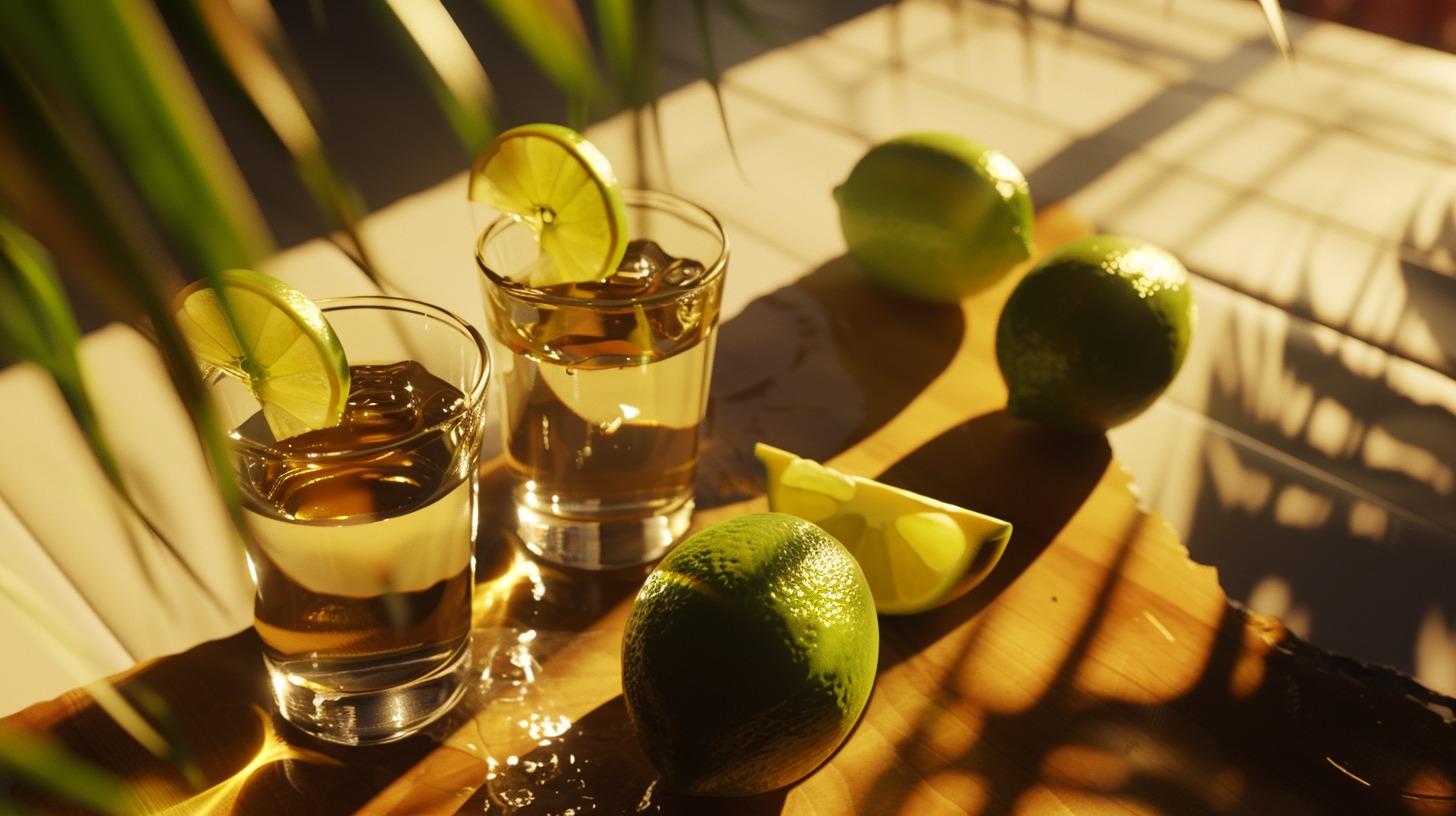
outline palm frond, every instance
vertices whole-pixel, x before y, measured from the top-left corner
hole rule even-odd
[[[0,213],[0,351],[13,358],[34,363],[50,374],[103,475],[134,518],[139,520],[210,600],[221,608],[222,601],[182,554],[156,529],[127,486],[117,458],[105,434],[87,390],[79,354],[81,334],[65,296],[60,280],[44,247]],[[150,562],[141,552],[142,542],[133,538],[130,543],[148,581],[155,578],[146,567]]]
[[[99,135],[98,143],[125,172],[136,193],[166,231],[172,248],[189,267],[220,269],[250,264],[273,249],[260,215],[156,9],[147,4],[107,0],[103,2],[9,3],[0,6],[6,48],[54,104],[52,111],[69,125],[85,122]]]
[[[289,155],[295,171],[319,212],[348,239],[350,252],[362,270],[377,282],[378,277],[359,227],[367,210],[357,190],[338,168],[321,134],[322,110],[315,93],[289,47],[276,14],[266,0],[162,0],[193,49],[233,103],[262,133],[271,134]]]
[[[0,727],[0,769],[12,778],[28,783],[106,816],[132,816],[141,812],[124,779],[70,752],[54,738],[47,735]]]
[[[35,240],[0,213],[0,351],[15,359],[30,361],[46,370],[55,382],[75,419],[85,432],[95,458],[108,479],[118,486],[122,484],[120,466],[102,432],[97,415],[87,395],[78,353],[81,333],[46,250]]]
[[[602,81],[595,60],[595,53],[579,11],[571,0],[480,0],[521,46],[532,60],[554,84],[566,94],[575,117],[582,118],[588,103],[597,98],[601,91]],[[573,121],[572,126],[585,127],[585,121]]]
[[[707,0],[694,0],[694,10],[704,62],[703,71],[705,80],[712,90],[730,155],[741,178],[745,174],[733,141],[721,85],[721,76],[713,40],[710,15]]]
[[[407,56],[430,91],[436,104],[444,114],[457,139],[468,154],[473,156],[481,151],[497,132],[495,90],[466,38],[443,5],[402,0],[369,0],[368,6],[394,36],[399,48]]]
[[[652,0],[594,0],[593,10],[599,33],[600,50],[614,88],[620,101],[633,108],[650,103],[655,96],[655,61],[643,59],[643,45],[655,4]]]

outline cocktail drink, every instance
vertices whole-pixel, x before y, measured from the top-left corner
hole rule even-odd
[[[462,693],[471,664],[470,639],[480,440],[489,360],[482,336],[450,313],[407,299],[367,297],[323,301],[320,305],[348,355],[351,387],[341,423],[276,441],[246,385],[226,376],[209,380],[231,428],[230,452],[241,489],[249,538],[249,561],[256,582],[255,621],[281,715],[300,728],[330,741],[352,744],[385,742],[411,734],[447,710]]]
[[[706,406],[728,248],[721,226],[711,214],[677,197],[660,192],[623,190],[630,243],[617,272],[606,280],[532,288],[521,282],[543,257],[532,228],[507,216],[484,231],[477,248],[496,364],[505,458],[512,481],[520,536],[527,547],[543,558],[572,567],[606,569],[638,565],[660,557],[687,528],[691,517],[700,425]]]

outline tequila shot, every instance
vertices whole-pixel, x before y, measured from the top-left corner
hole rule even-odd
[[[497,394],[520,537],[527,548],[545,560],[570,567],[598,570],[638,566],[660,558],[686,530],[691,519],[700,425],[705,413],[729,249],[722,227],[710,213],[678,197],[661,192],[625,190],[629,245],[618,271],[606,281],[531,288],[520,282],[542,253],[530,226],[506,216],[484,230],[477,247],[492,352],[497,366]]]
[[[470,645],[479,458],[489,358],[482,335],[454,315],[425,304],[397,298],[363,297],[321,301],[321,305],[350,362],[351,390],[341,424],[276,441],[246,385],[228,376],[207,378],[230,428],[229,451],[241,491],[249,540],[249,562],[256,585],[255,622],[282,718],[322,739],[345,744],[383,743],[410,735],[448,710],[464,691],[472,663]]]

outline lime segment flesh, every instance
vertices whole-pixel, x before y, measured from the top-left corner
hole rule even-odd
[[[877,611],[883,614],[912,614],[943,605],[970,590],[990,573],[1004,551],[1012,530],[1011,523],[865,478],[844,474],[812,461],[759,442],[754,453],[766,470],[770,510],[794,515],[818,525],[841,541],[861,565],[873,594]]]
[[[339,424],[349,394],[349,369],[344,350],[318,306],[297,290],[272,277],[249,270],[231,270],[222,274],[225,301],[202,280],[183,289],[176,298],[176,314],[179,325],[197,359],[247,383],[261,404],[262,411],[276,439]]]
[[[544,253],[523,282],[534,288],[605,280],[615,272],[625,253],[628,239],[625,207],[618,182],[607,158],[580,134],[568,128],[551,124],[528,124],[502,132],[475,161],[470,174],[469,198],[510,214],[531,226]]]

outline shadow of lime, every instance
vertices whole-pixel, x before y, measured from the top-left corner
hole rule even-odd
[[[850,259],[840,256],[791,285],[754,301],[720,328],[696,486],[698,506],[705,509],[751,498],[764,492],[762,472],[753,455],[753,444],[761,441],[819,461],[828,460],[885,424],[908,405],[950,364],[960,346],[966,325],[959,306],[918,302],[894,295],[868,281]]]
[[[492,812],[503,803],[491,800],[492,795],[508,798],[514,805],[505,811],[516,816],[553,816],[580,811],[588,802],[592,813],[617,814],[649,814],[653,816],[758,816],[781,812],[790,786],[755,796],[728,798],[689,796],[666,789],[658,781],[658,775],[638,746],[623,696],[618,695],[575,721],[566,733],[516,760],[516,766],[555,767],[554,775],[544,784],[522,787],[510,780],[509,770],[502,775],[504,789],[493,793],[489,784],[478,791],[460,812]],[[563,756],[570,759],[568,767],[562,763]]]
[[[1012,522],[1013,532],[1004,555],[984,581],[955,601],[924,613],[902,617],[882,617],[882,637],[895,639],[892,649],[882,646],[881,669],[920,651],[984,609],[1036,561],[1092,493],[1111,461],[1110,447],[1104,435],[1071,435],[1033,421],[1018,419],[1001,410],[978,416],[941,434],[886,470],[878,480],[933,498]]]
[[[1008,519],[1016,526],[1011,546],[985,582],[955,602],[922,615],[882,619],[881,670],[924,649],[985,607],[1034,562],[1082,505],[1098,483],[1112,457],[1105,437],[1070,436],[996,411],[970,420],[941,435],[888,470],[881,478],[893,484]],[[623,698],[618,695],[575,722],[566,734],[519,760],[519,764],[544,764],[572,756],[571,779],[556,778],[530,790],[530,801],[510,813],[557,815],[590,800],[597,812],[658,814],[662,816],[728,816],[780,813],[791,786],[754,797],[731,799],[683,796],[659,786],[656,772],[639,749]],[[489,805],[489,787],[478,791],[467,811]]]

